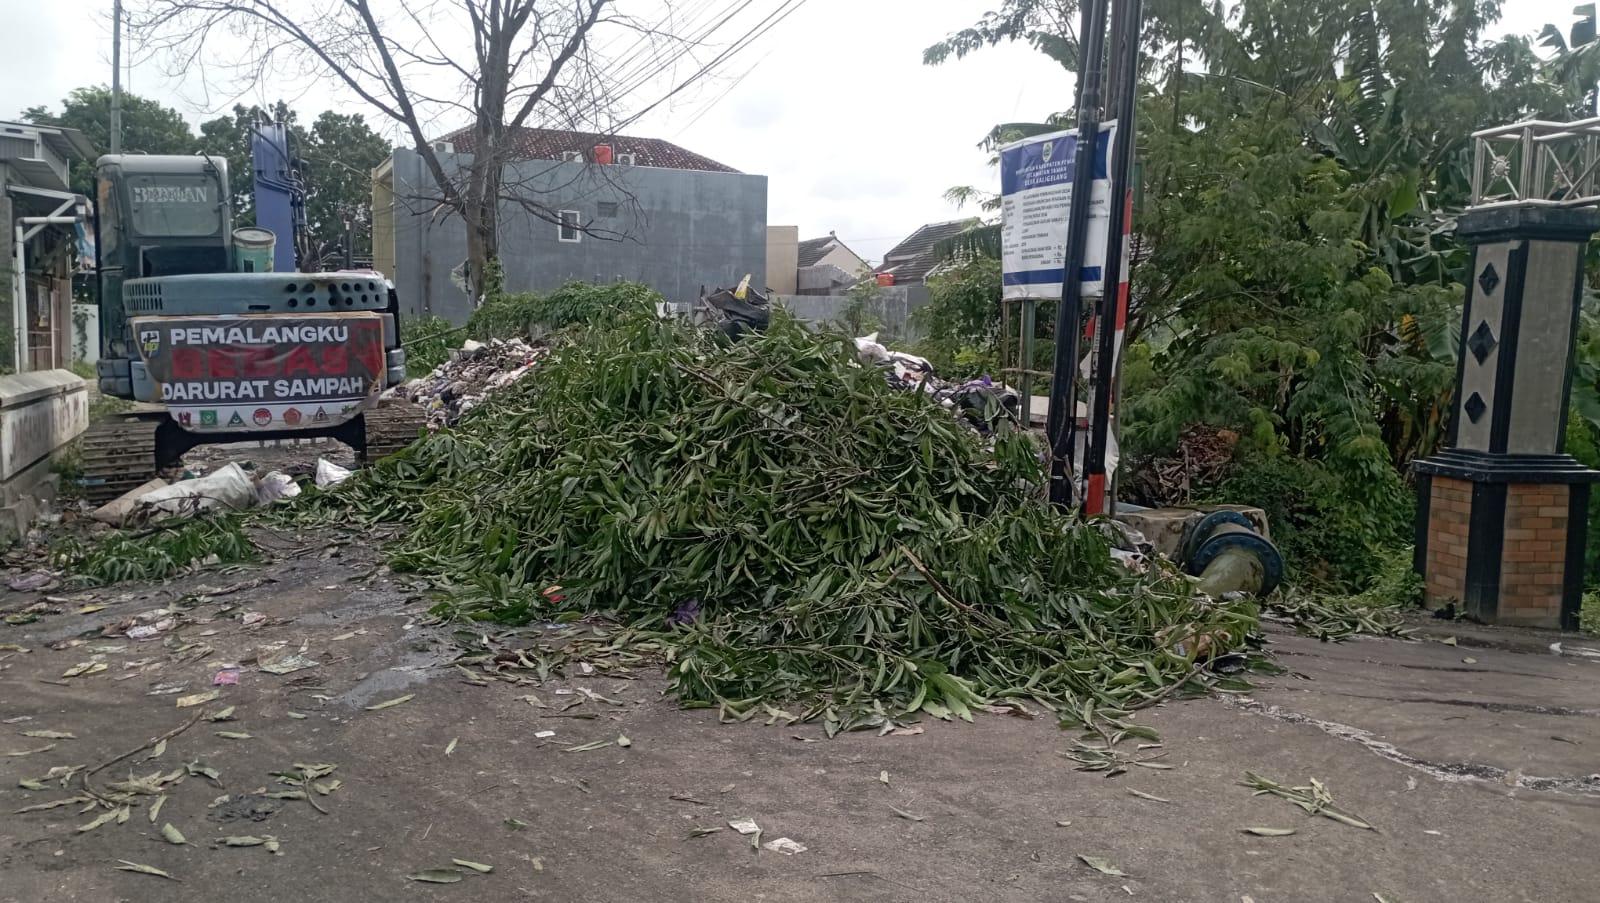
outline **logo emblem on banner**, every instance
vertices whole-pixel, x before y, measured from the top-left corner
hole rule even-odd
[[[271,423],[273,419],[273,415],[271,411],[265,408],[258,408],[253,415],[253,420],[256,425],[261,426],[265,426]]]
[[[244,425],[244,420],[238,411],[234,411],[228,422],[229,427],[238,427]]]
[[[282,416],[285,423],[290,426],[298,426],[302,419],[302,413],[296,408],[291,407],[283,412]]]
[[[202,410],[200,413],[200,422],[202,426],[209,426],[214,427],[218,425],[218,416],[216,410]]]
[[[157,329],[140,330],[140,342],[142,355],[147,359],[158,357],[161,345],[161,332]]]
[[[1047,141],[1042,144],[1041,149],[1041,158],[1043,163],[1049,163],[1052,157],[1056,141]]]

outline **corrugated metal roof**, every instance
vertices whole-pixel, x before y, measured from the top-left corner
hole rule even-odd
[[[974,225],[978,220],[970,218],[966,219],[924,225],[886,253],[882,264],[873,273],[893,275],[897,284],[913,283],[922,281],[942,262],[935,253],[935,247],[940,241],[958,234]]]

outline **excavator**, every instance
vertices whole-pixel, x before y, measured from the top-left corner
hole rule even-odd
[[[113,498],[180,464],[184,453],[202,444],[328,436],[346,443],[371,462],[414,441],[426,420],[421,408],[380,394],[405,379],[405,353],[400,343],[400,305],[393,283],[375,271],[296,272],[297,249],[304,254],[304,190],[282,124],[257,123],[253,143],[257,226],[235,229],[226,160],[210,156],[104,155],[97,160],[96,248],[101,344],[96,376],[100,393],[136,402],[129,412],[94,424],[83,438],[82,487],[93,502]]]

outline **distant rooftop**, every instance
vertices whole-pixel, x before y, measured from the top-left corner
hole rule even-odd
[[[935,247],[941,241],[959,234],[977,223],[975,219],[968,218],[946,222],[927,224],[919,228],[885,254],[883,263],[873,271],[878,274],[892,274],[897,284],[916,283],[924,280],[941,262],[935,253]]]
[[[597,133],[525,127],[510,130],[507,135],[513,157],[528,160],[559,160],[569,153],[582,154],[584,160],[592,160],[595,146],[610,145],[615,162],[621,154],[632,154],[634,165],[671,169],[713,172],[738,173],[733,168],[664,140],[620,135],[605,135]],[[468,154],[476,153],[476,142],[471,128],[464,128],[443,136],[440,140],[450,142],[456,152]]]

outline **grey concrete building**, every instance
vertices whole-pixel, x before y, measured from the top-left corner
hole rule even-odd
[[[696,301],[702,286],[732,286],[749,273],[753,285],[764,286],[767,248],[767,177],[746,174],[662,140],[525,128],[512,135],[517,160],[506,167],[506,184],[541,208],[539,214],[512,200],[501,203],[500,254],[509,291],[547,291],[569,281],[640,281],[657,289],[670,303]],[[393,277],[405,311],[415,316],[439,315],[459,324],[472,314],[473,302],[459,280],[467,254],[465,228],[459,217],[443,215],[435,200],[439,194],[418,153],[400,148],[374,175],[374,267]],[[446,166],[462,167],[471,148],[466,134],[456,133],[436,145]]]

